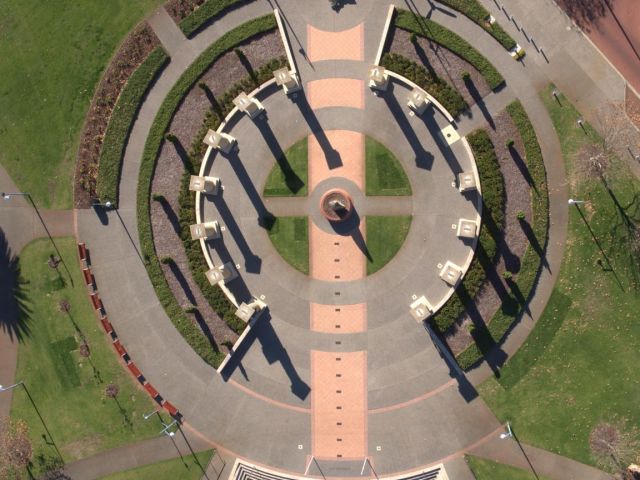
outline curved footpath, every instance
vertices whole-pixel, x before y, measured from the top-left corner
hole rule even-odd
[[[172,60],[149,93],[131,133],[124,161],[119,211],[108,212],[103,224],[92,210],[77,211],[77,238],[86,242],[91,251],[96,276],[109,315],[125,344],[147,376],[169,400],[184,398],[185,393],[193,400],[192,405],[176,403],[185,413],[187,431],[205,417],[226,415],[237,422],[216,433],[218,438],[225,438],[224,445],[242,443],[244,451],[268,462],[296,457],[284,467],[297,471],[304,469],[304,453],[298,454],[296,445],[303,439],[303,449],[309,444],[306,421],[300,412],[287,411],[246,395],[238,389],[221,387],[222,383],[189,347],[175,330],[158,302],[139,255],[135,200],[139,166],[147,134],[164,97],[185,68],[211,43],[225,32],[249,19],[269,12],[272,8],[265,2],[253,2],[229,13],[191,40],[184,39],[161,8],[150,21],[172,56]],[[508,90],[521,100],[530,117],[540,141],[547,168],[551,200],[551,225],[548,258],[552,274],[545,272],[531,304],[532,317],[522,321],[502,347],[509,355],[515,352],[544,308],[559,269],[566,232],[567,210],[562,158],[555,133],[537,93],[552,78],[562,89],[562,79],[553,77],[560,69],[545,66],[545,61],[530,49],[523,65],[513,61],[495,41],[474,24],[460,15],[452,17],[436,10],[431,12],[431,18],[455,31],[471,43],[496,65],[507,80]],[[307,19],[320,29],[340,31],[356,26],[363,19],[355,17],[365,9],[370,13],[365,36],[365,51],[375,51],[381,30],[387,2],[371,2],[364,7],[348,5],[337,15],[321,2],[314,2],[309,8],[291,0],[282,0],[276,4],[284,13],[303,82],[341,74],[340,62],[328,63],[316,69],[304,56]],[[607,478],[603,473],[566,459],[551,462],[552,454],[534,449],[526,449],[541,464],[536,466],[537,472],[553,478]],[[522,465],[523,457],[514,442],[492,447],[497,431],[491,433],[466,449],[493,458],[500,453],[502,462]],[[608,98],[595,84],[602,84],[605,92],[618,92],[615,77],[607,75],[596,82],[572,83],[571,93],[594,103]],[[154,446],[160,441],[148,441],[141,455],[126,465],[110,464],[111,471],[153,461],[170,454]],[[36,231],[32,218],[31,228],[20,219],[7,217],[3,208],[0,224],[11,232]],[[554,51],[546,51],[550,61],[564,64],[572,43],[558,43]],[[256,426],[265,419],[288,426],[274,439],[270,428],[258,433]],[[502,92],[486,102],[491,112],[496,114],[510,95]],[[457,451],[444,458],[450,471],[458,471],[463,451]],[[88,459],[69,466],[69,472],[76,471],[79,478],[98,478],[80,468]],[[467,377],[475,384],[491,372],[482,366]],[[211,444],[192,430],[192,444],[203,448]],[[14,251],[24,245],[28,236],[24,236],[9,243]],[[111,462],[115,452],[110,450],[93,458]],[[8,383],[13,376],[1,371],[0,382]],[[216,404],[208,401],[207,392],[217,391]],[[61,222],[60,233],[68,233],[69,220]],[[219,405],[234,406],[234,413],[223,412]],[[425,16],[430,8],[426,2],[421,2],[420,8]],[[460,130],[467,131],[476,125],[460,123]],[[587,48],[575,50],[589,57]],[[578,101],[579,107],[593,104]],[[0,181],[7,177],[0,169]]]

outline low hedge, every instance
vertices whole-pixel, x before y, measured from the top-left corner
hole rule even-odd
[[[415,83],[435,97],[452,115],[456,117],[469,106],[457,90],[435,74],[428,71],[422,66],[415,62],[397,53],[385,53],[382,58],[381,65],[390,70],[401,75]]]
[[[117,204],[122,163],[126,145],[133,124],[147,92],[154,81],[169,61],[169,57],[161,47],[157,47],[133,73],[129,78],[118,99],[106,130],[100,157],[98,169],[97,190],[98,197],[102,202],[107,201]]]
[[[247,2],[247,0],[207,0],[179,23],[179,27],[186,36],[189,37],[199,30],[203,25],[227,8]]]
[[[438,2],[448,6],[463,14],[486,31],[493,37],[508,51],[516,46],[516,41],[496,22],[491,24],[486,20],[491,14],[476,0],[438,0]]]
[[[456,290],[454,294],[446,303],[429,321],[437,332],[444,333],[464,313],[467,304],[473,300],[486,279],[486,269],[488,265],[492,264],[498,251],[497,247],[504,228],[505,189],[504,180],[492,142],[486,131],[477,129],[466,137],[473,152],[480,179],[483,203],[482,216],[482,224],[475,256],[461,283]]]
[[[520,270],[515,280],[510,281],[510,293],[503,301],[501,307],[492,318],[484,335],[480,334],[475,338],[476,342],[458,355],[457,359],[462,369],[466,369],[479,362],[483,357],[482,352],[488,351],[494,344],[499,343],[510,328],[523,311],[537,283],[538,276],[543,266],[542,260],[548,239],[549,217],[549,202],[545,167],[539,144],[533,127],[524,109],[519,101],[515,101],[506,108],[517,128],[524,145],[527,168],[532,180],[532,221],[531,232],[540,248],[538,249],[528,246],[522,259]]]
[[[474,66],[485,78],[491,89],[495,89],[503,83],[504,79],[497,70],[485,57],[466,41],[455,33],[437,23],[425,18],[416,16],[411,12],[399,8],[395,20],[395,26],[402,29],[433,41],[456,54]]]
[[[191,273],[203,295],[217,314],[238,334],[244,330],[246,324],[235,316],[236,309],[220,288],[211,285],[206,278],[205,273],[208,269],[208,265],[204,256],[199,242],[195,242],[191,239],[189,225],[196,223],[195,210],[195,192],[189,191],[189,183],[190,175],[199,171],[203,154],[207,147],[202,143],[208,129],[217,129],[224,118],[234,107],[232,100],[242,91],[249,90],[273,77],[273,71],[287,65],[286,57],[282,57],[272,60],[255,72],[253,77],[249,76],[234,85],[221,96],[219,112],[209,112],[206,117],[191,146],[188,156],[190,162],[183,175],[179,198],[179,220],[181,231],[180,235],[183,242]]]
[[[165,98],[150,129],[145,146],[139,172],[137,196],[137,213],[140,244],[149,276],[157,295],[167,314],[177,329],[193,349],[209,364],[217,367],[224,356],[205,337],[199,327],[190,320],[181,308],[170,290],[155,252],[149,207],[151,182],[155,171],[156,160],[164,139],[164,134],[169,126],[175,112],[185,94],[215,60],[241,42],[255,35],[271,30],[276,27],[275,16],[269,15],[251,20],[228,32],[210,46],[186,69]]]

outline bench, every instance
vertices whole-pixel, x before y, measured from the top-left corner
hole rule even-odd
[[[96,290],[95,279],[89,268],[87,267],[82,270],[82,271],[84,277],[85,283],[89,288],[91,292],[95,292]]]
[[[102,318],[101,317],[100,321],[106,333],[110,333],[113,332],[113,328],[107,317],[106,316]]]
[[[119,340],[116,337],[113,342],[114,347],[123,360],[128,364],[132,361],[131,360],[126,350]]]
[[[78,251],[80,260],[83,267],[85,267],[89,265],[88,255],[85,243],[78,243]]]
[[[144,388],[147,392],[157,403],[161,405],[164,400],[157,390],[149,383],[144,383]]]
[[[95,293],[95,292],[90,294],[90,296],[93,306],[95,310],[101,313],[103,312],[103,305],[98,293]]]
[[[132,362],[131,362],[127,364],[127,366],[130,371],[139,382],[144,385],[146,383],[146,379],[136,365]]]
[[[179,415],[179,412],[177,408],[172,404],[168,401],[164,401],[162,405],[162,406],[171,416],[175,418]]]

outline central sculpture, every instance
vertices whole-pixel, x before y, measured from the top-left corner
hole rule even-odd
[[[331,189],[322,196],[320,203],[321,211],[325,218],[331,222],[340,222],[348,219],[352,212],[353,208],[353,204],[351,198],[344,190],[338,189]]]

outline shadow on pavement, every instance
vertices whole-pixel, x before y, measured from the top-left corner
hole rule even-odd
[[[17,340],[21,342],[30,335],[31,310],[28,304],[27,292],[25,288],[26,282],[20,278],[20,272],[19,257],[13,255],[4,232],[0,227],[0,329],[7,334],[12,341]]]
[[[237,367],[246,353],[252,346],[256,340],[260,343],[264,355],[267,362],[271,365],[277,362],[281,364],[291,383],[290,389],[295,396],[303,400],[308,396],[311,390],[309,386],[299,376],[287,351],[282,344],[271,323],[271,319],[270,312],[267,310],[262,314],[249,334],[238,350],[236,351],[223,373],[223,377],[226,382],[229,379]],[[244,376],[248,378],[245,371]]]
[[[477,89],[471,78],[464,78],[464,81],[466,88],[480,110],[483,116],[491,128],[493,130],[497,129],[495,123],[481,95]]]
[[[288,160],[270,126],[267,120],[258,124],[256,124],[284,176],[286,186],[292,193],[296,193],[304,187],[304,183],[300,177],[295,172],[292,168]]]
[[[423,169],[430,170],[434,160],[434,155],[425,150],[412,127],[406,117],[404,109],[398,102],[393,93],[395,86],[393,82],[390,82],[387,91],[381,94],[386,104],[393,116],[396,123],[400,128],[402,132],[405,136],[415,154],[415,162],[417,167]]]
[[[333,169],[341,167],[343,165],[340,153],[332,147],[328,139],[313,110],[310,106],[306,97],[304,94],[299,94],[298,97],[294,100],[310,129],[324,153],[329,169]]]

